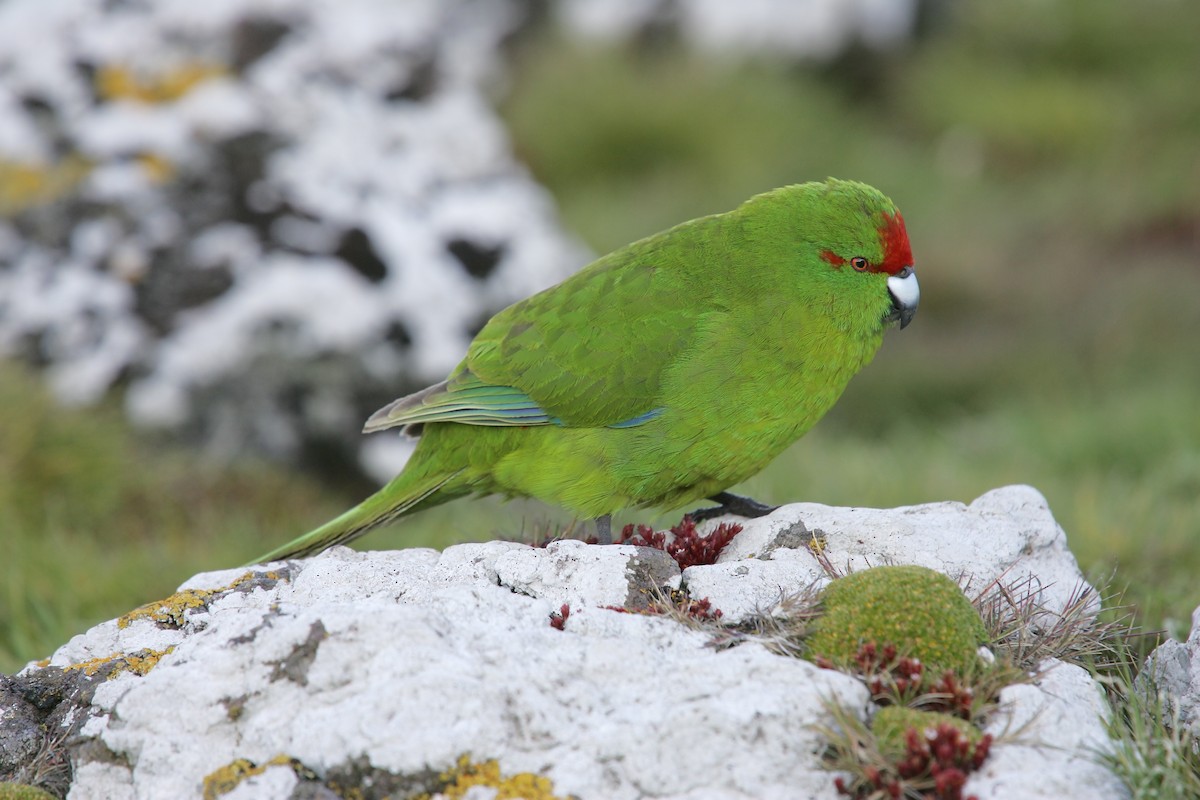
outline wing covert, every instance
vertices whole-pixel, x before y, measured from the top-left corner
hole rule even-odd
[[[680,261],[679,243],[666,234],[636,243],[607,256],[556,287],[517,303],[497,314],[473,340],[465,360],[451,377],[450,384],[469,374],[491,385],[513,387],[528,395],[548,416],[568,426],[611,426],[641,424],[633,421],[664,406],[660,393],[663,372],[695,343],[700,328],[713,314],[704,292],[685,272],[672,267]]]

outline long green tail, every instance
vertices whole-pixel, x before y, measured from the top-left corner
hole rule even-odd
[[[465,486],[446,488],[461,472],[425,477],[413,486],[403,486],[413,478],[403,472],[391,482],[356,506],[321,526],[257,558],[252,564],[314,555],[336,545],[345,544],[374,529],[409,513],[436,505],[470,493],[470,489]]]

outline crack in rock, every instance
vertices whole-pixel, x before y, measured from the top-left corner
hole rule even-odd
[[[307,673],[316,655],[320,643],[327,638],[328,634],[322,622],[318,620],[313,623],[305,640],[297,645],[288,656],[276,663],[269,680],[273,682],[281,678],[285,678],[301,686],[307,686]]]

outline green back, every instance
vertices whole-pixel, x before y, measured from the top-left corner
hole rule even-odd
[[[878,264],[885,259],[880,230],[895,207],[879,192],[861,183],[833,181],[784,187],[751,199],[732,212],[697,219],[632,244],[603,257],[568,280],[499,312],[482,330],[448,383],[449,390],[481,383],[516,388],[527,394],[550,416],[569,426],[615,425],[653,410],[661,401],[662,381],[669,367],[712,337],[712,330],[730,311],[761,316],[764,334],[769,335],[772,320],[793,319],[795,308],[811,303],[827,307],[847,325],[878,330],[877,321],[887,304],[886,275],[833,267],[821,254],[830,251],[846,258],[861,255]],[[874,302],[862,303],[864,294],[873,296]]]

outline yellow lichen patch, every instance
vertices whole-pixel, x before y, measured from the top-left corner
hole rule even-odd
[[[136,161],[149,178],[152,183],[161,184],[170,180],[175,174],[175,165],[163,157],[153,153],[144,153],[137,156]]]
[[[70,193],[91,172],[92,164],[79,155],[68,155],[55,164],[39,165],[9,161],[0,159],[0,216],[17,213],[26,209],[53,202]]]
[[[159,624],[180,629],[184,623],[186,612],[192,609],[204,607],[214,596],[233,590],[246,581],[254,579],[256,573],[248,571],[226,586],[213,589],[191,589],[178,592],[165,599],[141,606],[117,619],[118,627],[124,629],[138,619],[149,619]],[[267,579],[277,579],[277,573],[260,573]]]
[[[207,800],[214,800],[236,788],[241,782],[252,775],[260,774],[266,769],[266,765],[260,767],[248,759],[240,758],[206,775],[203,781],[203,797]]]
[[[139,619],[150,619],[155,622],[177,628],[182,627],[186,612],[191,609],[203,607],[211,596],[220,590],[185,590],[162,600],[139,607],[124,615],[118,619],[118,626],[123,629]]]
[[[548,778],[530,773],[519,773],[505,778],[495,759],[477,763],[471,761],[468,755],[463,754],[459,759],[455,767],[442,774],[439,778],[445,783],[438,795],[451,800],[461,800],[473,786],[481,786],[496,789],[495,800],[568,800],[553,793],[553,784]]]
[[[312,774],[299,760],[280,754],[261,765],[244,758],[237,759],[205,776],[203,783],[203,800],[214,800],[232,791],[248,778],[261,774],[271,767],[284,765],[300,776],[308,776]]]
[[[111,679],[124,672],[130,672],[139,676],[143,676],[156,666],[161,658],[173,651],[175,647],[169,647],[162,650],[145,649],[128,654],[117,653],[109,656],[91,659],[65,667],[64,671],[80,670],[90,677],[94,675],[107,665],[116,663],[115,667],[107,678]]]
[[[137,73],[134,69],[121,65],[105,65],[96,71],[94,82],[97,93],[105,101],[128,100],[150,104],[160,104],[177,100],[202,82],[228,74],[228,69],[222,65],[201,62],[185,63],[174,69],[152,76]]]

